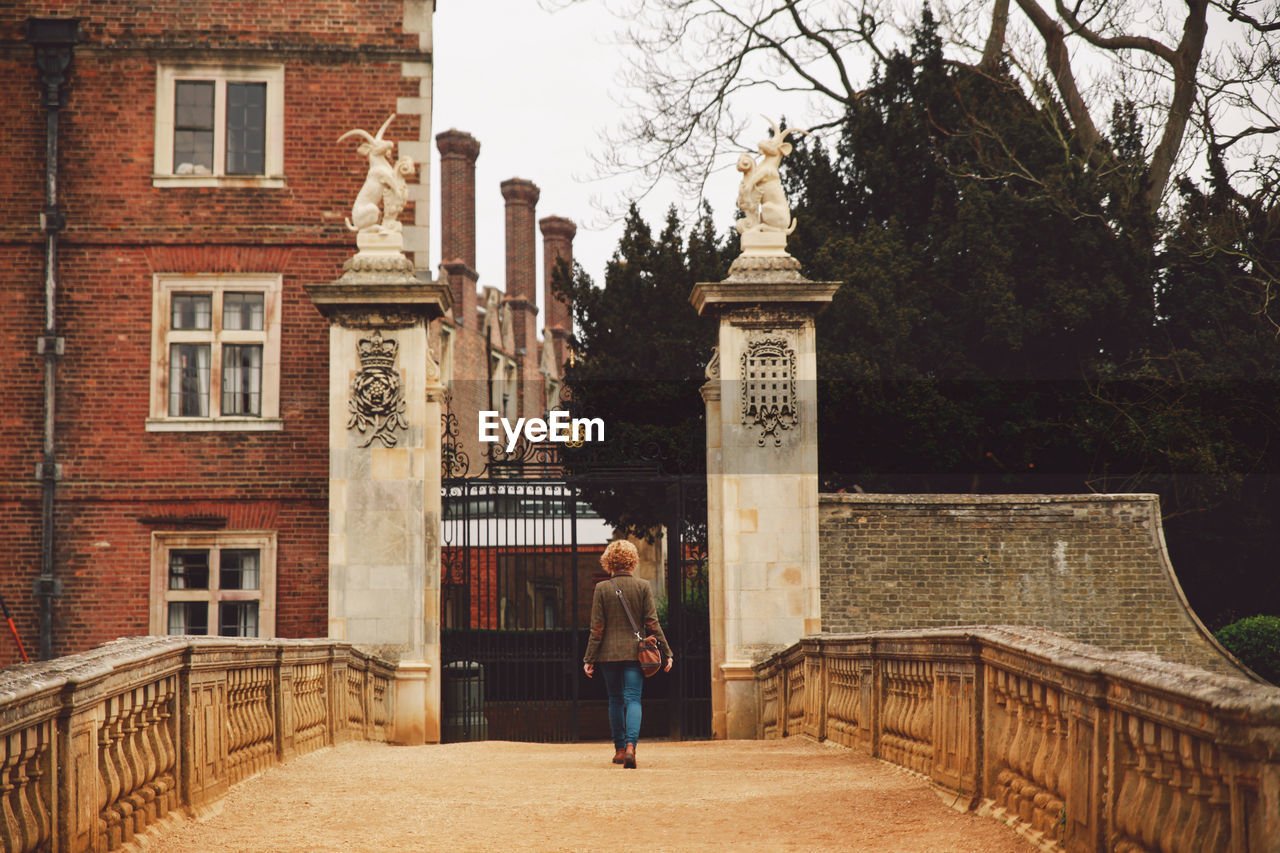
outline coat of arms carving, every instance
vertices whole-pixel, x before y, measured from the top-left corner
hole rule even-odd
[[[360,447],[367,447],[376,439],[386,447],[394,447],[398,440],[393,431],[409,427],[405,418],[406,404],[401,373],[394,367],[399,345],[394,339],[383,339],[380,331],[375,330],[372,337],[358,340],[358,351],[361,367],[354,379],[349,403],[350,415],[348,429],[356,428],[363,434],[372,429],[372,433]]]

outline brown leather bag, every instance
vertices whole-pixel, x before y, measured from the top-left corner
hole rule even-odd
[[[642,636],[621,589],[613,578],[609,578],[627,617],[637,641],[638,647],[638,658],[644,677],[649,677],[656,673],[661,667],[661,654],[656,635]]]

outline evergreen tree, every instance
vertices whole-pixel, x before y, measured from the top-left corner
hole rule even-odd
[[[908,52],[889,54],[846,114],[833,149],[810,137],[797,145],[782,172],[799,227],[787,245],[810,279],[845,282],[818,322],[820,476],[823,490],[1036,492],[1147,491],[1160,494],[1174,564],[1195,608],[1213,626],[1257,611],[1257,600],[1280,602],[1280,575],[1271,566],[1280,548],[1280,479],[1275,441],[1280,423],[1280,312],[1271,309],[1280,281],[1280,206],[1274,181],[1246,199],[1230,186],[1219,163],[1205,191],[1185,181],[1175,221],[1162,224],[1152,212],[1143,140],[1133,104],[1116,103],[1107,142],[1087,156],[1047,86],[1028,94],[1008,74],[945,64],[936,26],[926,6]],[[656,241],[633,208],[601,291],[579,272],[572,284],[581,360],[570,372],[577,408],[601,416],[627,445],[647,441],[700,465],[704,442],[699,388],[715,330],[687,306],[693,282],[722,279],[737,245],[718,241],[706,213],[684,244],[674,212]],[[662,496],[613,495],[608,516],[642,522]]]
[[[606,268],[604,288],[597,288],[583,269],[560,267],[554,278],[556,289],[572,300],[576,328],[571,340],[574,356],[566,372],[569,404],[575,417],[601,417],[605,422],[606,442],[567,451],[570,468],[657,463],[668,473],[697,473],[705,470],[703,403],[699,392],[715,339],[715,325],[697,316],[687,300],[695,282],[722,280],[732,257],[724,241],[716,237],[708,208],[683,238],[683,225],[673,207],[657,239],[634,205],[628,211],[621,240]],[[596,509],[611,523],[642,532],[662,521],[662,497],[630,484],[617,494],[602,486],[588,493]]]

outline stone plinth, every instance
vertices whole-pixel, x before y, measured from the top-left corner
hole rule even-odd
[[[790,255],[751,253],[738,257],[724,282],[696,284],[689,300],[700,313],[719,317],[718,346],[702,393],[707,405],[709,578],[712,660],[713,737],[750,738],[757,734],[757,693],[752,664],[803,636],[821,630],[818,537],[816,350],[814,317],[830,301],[839,284],[806,280]]]
[[[370,647],[398,662],[394,730],[397,743],[438,742],[440,729],[439,565],[440,489],[440,373],[427,347],[427,324],[451,306],[448,284],[423,280],[404,256],[362,253],[348,261],[343,276],[334,282],[306,288],[316,306],[330,321],[329,479],[329,637]]]

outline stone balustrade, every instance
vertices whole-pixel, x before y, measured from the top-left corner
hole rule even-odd
[[[813,635],[757,664],[761,738],[801,735],[855,748],[923,775],[956,804],[1005,821],[1042,850],[1187,853],[1210,851],[1280,851],[1280,689],[1168,662],[1142,653],[1114,653],[1038,629],[984,627],[851,635]]]
[[[193,812],[221,796],[228,787],[266,767],[321,747],[350,739],[387,740],[393,716],[394,665],[344,644],[325,640],[247,640],[187,637],[140,637],[115,641],[81,654],[11,668],[0,674],[0,851],[110,851],[176,812]]]

